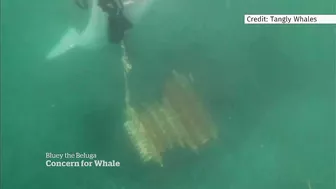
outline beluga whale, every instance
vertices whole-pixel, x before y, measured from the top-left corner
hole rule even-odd
[[[50,60],[60,56],[71,50],[75,48],[92,49],[96,49],[102,47],[108,43],[108,38],[107,34],[108,28],[108,16],[98,5],[98,0],[91,0],[90,9],[90,14],[88,22],[84,30],[80,32],[75,27],[70,27],[61,38],[59,42],[55,45],[47,55],[46,59]]]
[[[47,61],[53,59],[65,54],[66,53],[75,48],[79,48],[91,50],[98,49],[103,47],[109,43],[109,38],[108,34],[109,28],[109,15],[99,5],[99,0],[88,0],[89,5],[88,5],[90,13],[89,14],[89,18],[86,26],[84,30],[80,31],[73,27],[69,27],[65,33],[61,38],[57,44],[50,50],[46,57]],[[139,22],[140,19],[149,6],[151,5],[153,0],[120,0],[125,8],[124,12],[126,17],[131,20],[132,23]]]

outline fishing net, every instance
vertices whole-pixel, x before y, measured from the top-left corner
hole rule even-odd
[[[170,76],[165,82],[163,89],[162,98],[150,104],[146,104],[142,109],[138,109],[132,106],[130,102],[130,93],[128,75],[132,69],[124,43],[122,43],[123,54],[123,58],[125,86],[126,91],[125,96],[126,107],[125,109],[126,119],[124,126],[132,143],[137,151],[140,157],[144,162],[153,161],[163,166],[163,158],[166,151],[176,148],[183,148],[197,152],[205,144],[209,141],[217,138],[217,130],[216,126],[213,122],[210,115],[202,103],[201,99],[197,95],[192,85],[193,81],[192,75],[186,76],[173,70]]]

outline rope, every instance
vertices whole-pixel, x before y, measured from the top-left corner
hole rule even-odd
[[[126,49],[124,41],[122,41],[121,44],[122,52],[123,50],[122,61],[124,69],[124,73],[125,87],[125,100],[127,106],[130,102],[130,95],[128,81],[128,75],[132,68],[132,65],[130,64]]]

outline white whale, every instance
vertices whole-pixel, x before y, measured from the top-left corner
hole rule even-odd
[[[98,5],[98,0],[91,0],[91,7],[90,14],[87,26],[85,28],[82,32],[78,32],[76,28],[69,28],[66,33],[62,36],[61,40],[53,47],[46,57],[49,60],[56,58],[77,47],[87,49],[96,49],[108,44],[108,38],[107,34],[108,28],[108,16]],[[125,6],[125,16],[129,18],[133,23],[138,22],[153,0],[145,0],[140,3],[135,3],[136,0],[124,0],[123,2]]]
[[[50,60],[51,59],[58,57],[63,54],[76,47],[84,48],[89,49],[95,49],[103,46],[108,43],[107,35],[107,31],[108,23],[107,21],[108,17],[106,13],[104,13],[98,5],[98,0],[92,0],[89,20],[87,25],[83,31],[79,32],[74,28],[69,28],[66,33],[62,36],[61,40],[55,45],[47,55],[46,58]]]

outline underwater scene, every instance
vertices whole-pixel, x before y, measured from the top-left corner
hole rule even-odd
[[[1,0],[1,163],[0,188],[7,189],[272,189],[336,189],[335,94],[336,24],[291,24],[291,15],[324,14],[336,14],[336,2],[291,0],[215,0],[211,1],[197,0],[63,0],[53,1],[33,0],[29,1]],[[246,24],[247,21],[264,22],[269,18],[278,24]],[[302,16],[300,22],[316,22],[316,17]],[[243,17],[247,15],[276,15],[272,16]]]

